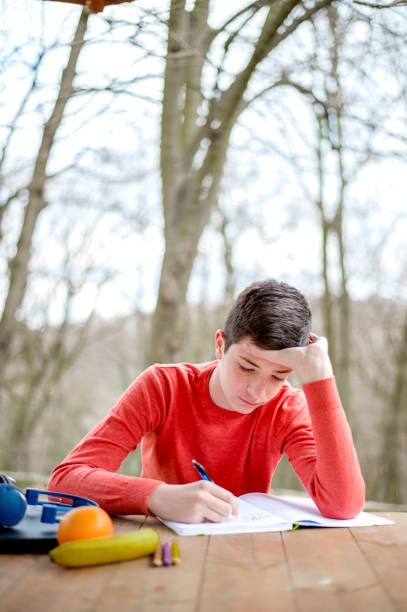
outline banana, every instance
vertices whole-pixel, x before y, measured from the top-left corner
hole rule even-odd
[[[154,529],[148,528],[143,528],[138,530],[122,534],[110,536],[66,542],[49,551],[49,555],[56,564],[67,567],[80,567],[117,562],[133,559],[148,555],[154,553],[157,547],[159,539],[158,534]]]

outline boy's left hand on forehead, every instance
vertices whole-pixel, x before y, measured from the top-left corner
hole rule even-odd
[[[284,349],[278,350],[264,349],[259,347],[255,344],[249,341],[243,344],[243,348],[252,356],[257,359],[261,359],[277,364],[283,365],[287,367],[292,367],[291,362],[294,355],[292,354],[293,350],[297,353],[297,349]]]
[[[328,353],[328,343],[325,337],[319,337],[315,334],[311,332],[308,345],[300,347],[294,347],[277,350],[263,349],[248,340],[244,345],[245,350],[256,358],[262,359],[286,366],[294,370],[302,369],[305,362],[309,364],[314,361],[326,360]]]

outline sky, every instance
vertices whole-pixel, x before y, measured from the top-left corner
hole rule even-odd
[[[88,239],[82,261],[73,259],[70,266],[86,263],[94,269],[102,268],[110,278],[99,295],[96,290],[98,277],[84,285],[73,307],[72,319],[81,319],[96,299],[98,313],[104,317],[123,315],[136,303],[146,310],[154,309],[163,249],[158,152],[162,62],[158,56],[164,48],[165,39],[152,39],[150,22],[146,17],[141,47],[128,48],[122,41],[128,30],[127,26],[119,27],[112,36],[113,44],[101,43],[107,39],[105,20],[92,15],[89,36],[93,43],[81,60],[77,84],[100,86],[113,75],[121,82],[131,75],[140,78],[132,88],[133,96],[125,95],[115,100],[108,94],[96,98],[80,97],[69,107],[70,121],[58,134],[60,142],[48,169],[54,173],[71,162],[79,145],[85,142],[89,150],[82,165],[89,170],[80,184],[58,181],[54,193],[59,206],[43,215],[36,236],[37,251],[33,266],[39,274],[31,284],[31,302],[26,303],[26,312],[47,295],[51,277],[56,276],[65,256],[65,240],[73,218],[80,217],[79,228],[68,237],[73,250]],[[310,294],[321,291],[320,268],[320,232],[316,208],[304,195],[295,170],[283,157],[295,150],[311,165],[313,123],[309,108],[296,94],[281,90],[244,114],[232,134],[232,146],[220,202],[221,208],[232,216],[239,206],[252,213],[261,230],[254,223],[243,228],[232,222],[228,231],[233,239],[238,290],[256,277],[272,276],[289,281]],[[366,297],[380,285],[382,291],[392,297],[400,295],[399,268],[407,260],[405,246],[406,221],[405,154],[403,159],[378,161],[367,166],[350,188],[347,230],[352,294],[358,298]],[[51,42],[58,30],[66,44],[81,8],[59,3],[25,0],[11,10],[4,0],[0,3],[3,30],[16,47],[22,46],[21,54],[28,62],[40,40]],[[68,48],[59,44],[49,55],[40,75],[43,86],[22,122],[13,143],[14,153],[10,156],[8,180],[17,184],[21,177],[29,176],[29,155],[38,145],[38,115],[46,117],[52,102],[49,87],[66,61]],[[202,239],[189,290],[190,299],[216,300],[223,290],[222,244],[219,235],[209,227]],[[22,64],[16,65],[3,75],[1,111],[5,123],[9,122],[28,83]],[[131,221],[126,224],[113,212],[100,221],[89,201],[100,202],[104,199],[124,204]],[[22,213],[21,205],[16,204],[8,221],[3,254],[12,254]],[[93,174],[100,164],[101,149],[119,161],[110,160],[103,168],[107,175],[107,185],[99,191]],[[65,291],[61,282],[44,316],[57,321]],[[127,16],[134,8],[130,5],[106,8],[103,17]],[[372,243],[381,246],[384,230],[392,226],[391,239],[372,257]],[[305,34],[294,51],[301,56],[309,43]],[[394,116],[391,125],[395,131],[403,128],[403,115]],[[334,203],[335,183],[328,184],[326,200]],[[245,63],[242,55],[231,59],[230,71]],[[309,174],[306,181],[311,190],[315,190],[315,179]],[[231,5],[218,1],[217,8],[227,12]],[[210,290],[200,274],[204,271],[210,276]],[[79,211],[72,194],[85,204]],[[156,2],[155,6],[164,11],[168,2]],[[392,79],[386,78],[382,85],[391,88]],[[143,176],[141,183],[132,181],[133,176]],[[61,206],[66,210],[66,216],[61,223]],[[382,146],[394,143],[381,137]],[[105,111],[95,118],[96,110],[104,107]],[[4,139],[6,131],[0,128],[0,136]]]

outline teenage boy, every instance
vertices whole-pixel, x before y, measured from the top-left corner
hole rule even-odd
[[[200,364],[156,364],[144,371],[130,386],[107,416],[90,431],[53,472],[48,490],[66,492],[90,497],[112,514],[150,514],[181,522],[222,521],[231,513],[238,514],[238,496],[248,492],[269,492],[273,473],[282,455],[286,453],[299,478],[323,515],[343,519],[352,517],[361,511],[364,504],[364,484],[349,428],[337,390],[325,339],[310,332],[311,314],[305,298],[293,287],[272,279],[251,284],[239,295],[227,316],[223,330],[217,330],[215,337],[216,361]],[[141,441],[142,473],[137,477],[116,473],[123,460]],[[198,479],[191,459],[204,465],[213,482]],[[302,382],[302,390],[293,388],[286,379],[295,370]]]

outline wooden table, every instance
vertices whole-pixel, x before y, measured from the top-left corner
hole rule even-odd
[[[157,568],[151,566],[151,557],[97,567],[66,569],[53,564],[47,555],[0,555],[0,612],[80,612],[84,611],[111,612],[143,611],[150,612],[222,612],[235,611],[248,612],[347,611],[368,612],[407,611],[407,513],[381,513],[395,521],[395,525],[376,527],[328,529],[307,528],[296,531],[237,535],[181,537],[174,534],[151,518],[127,517],[115,519],[115,532],[119,533],[145,526],[153,526],[159,531],[162,541],[175,541],[179,543],[182,559],[181,565]]]

